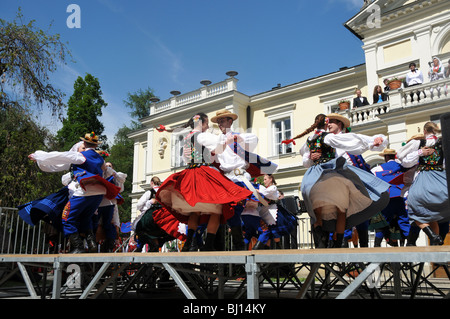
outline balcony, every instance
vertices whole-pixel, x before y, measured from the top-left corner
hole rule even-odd
[[[215,96],[231,91],[236,90],[237,86],[236,84],[238,80],[232,76],[225,80],[214,84],[209,85],[205,85],[199,89],[180,95],[176,95],[169,99],[156,103],[152,103],[150,106],[150,115],[154,115],[168,110],[172,110],[187,104],[192,103]]]
[[[389,91],[389,100],[385,102],[370,105],[353,109],[350,109],[338,112],[347,116],[350,120],[352,127],[365,124],[373,123],[380,120],[379,116],[385,114],[395,111],[405,109],[411,109],[412,113],[416,107],[420,107],[422,106],[426,109],[436,106],[441,106],[446,103],[450,103],[450,78],[446,78],[438,81],[429,82],[421,85],[405,88],[401,88]]]

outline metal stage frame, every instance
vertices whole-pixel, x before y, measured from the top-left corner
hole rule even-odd
[[[428,246],[426,247],[393,247],[322,249],[303,249],[240,251],[144,253],[47,254],[26,254],[0,255],[0,266],[3,271],[0,275],[0,287],[20,272],[29,294],[28,298],[44,299],[103,298],[132,298],[128,293],[147,287],[155,287],[156,278],[167,272],[182,293],[181,297],[191,299],[263,299],[268,298],[305,299],[340,299],[357,298],[370,299],[425,298],[446,299],[450,298],[450,273],[448,268],[450,261],[450,246]],[[442,278],[443,285],[437,285],[431,278],[436,269],[443,269],[448,278]],[[40,285],[34,276],[37,272],[53,283],[46,288],[45,280]],[[307,274],[305,278],[298,277],[300,271]],[[427,286],[427,292],[423,294],[422,286]],[[271,298],[266,294],[267,288],[271,291]],[[428,267],[432,271],[425,271]]]

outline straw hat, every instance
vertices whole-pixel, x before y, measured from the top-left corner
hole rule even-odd
[[[238,115],[229,111],[230,110],[223,109],[225,110],[220,110],[216,112],[216,116],[215,116],[211,118],[211,122],[216,123],[217,123],[217,120],[221,118],[232,118],[234,122],[238,117]]]
[[[406,143],[408,143],[412,140],[414,139],[415,140],[425,139],[425,135],[423,134],[418,134],[414,135],[410,138],[408,139]]]
[[[397,154],[395,150],[386,148],[386,149],[383,150],[383,152],[378,154],[379,156],[384,157],[386,155],[395,155]]]
[[[332,113],[326,116],[329,120],[334,119],[335,119],[343,123],[344,125],[344,129],[350,127],[350,120],[344,116],[336,113]]]
[[[89,143],[98,145],[103,143],[98,141],[98,136],[93,132],[89,133],[86,133],[84,137],[80,137],[80,139],[84,141]]]

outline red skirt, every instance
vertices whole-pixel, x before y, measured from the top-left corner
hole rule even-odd
[[[156,195],[156,199],[182,222],[187,222],[188,216],[195,212],[199,212],[201,216],[199,223],[207,222],[203,215],[218,214],[222,215],[221,222],[224,223],[234,215],[234,206],[238,203],[248,198],[252,195],[251,191],[245,188],[239,186],[223,175],[216,169],[212,167],[203,165],[198,167],[185,169],[168,177],[160,187]]]
[[[160,228],[173,237],[183,241],[186,240],[187,230],[186,231],[187,225],[182,223],[168,210],[164,207],[160,207],[162,208],[154,210],[152,216],[154,221]]]

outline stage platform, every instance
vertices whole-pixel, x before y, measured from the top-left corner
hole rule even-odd
[[[0,278],[0,287],[16,274],[21,273],[31,298],[50,298],[54,299],[75,298],[124,298],[129,292],[149,288],[158,289],[167,277],[180,289],[184,297],[190,299],[225,299],[229,298],[260,299],[262,287],[268,287],[274,291],[275,298],[305,298],[309,299],[330,298],[342,299],[353,298],[450,298],[450,274],[448,268],[450,261],[450,246],[430,246],[428,247],[408,247],[270,250],[244,251],[144,253],[125,253],[0,255],[0,264],[3,274]],[[35,278],[35,272],[51,281],[51,287],[46,287]],[[437,286],[432,279],[439,268],[444,275]],[[424,285],[427,292],[423,293]],[[70,297],[67,291],[71,291]]]

